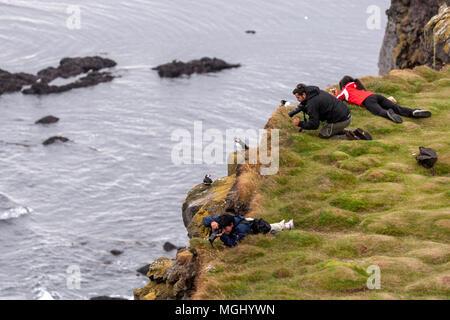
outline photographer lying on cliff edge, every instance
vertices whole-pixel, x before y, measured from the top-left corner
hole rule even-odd
[[[302,121],[296,117],[293,121],[293,125],[300,127],[300,132],[303,130],[318,130],[321,121],[328,122],[322,126],[319,132],[319,137],[324,139],[361,140],[371,140],[371,137],[361,129],[353,131],[345,130],[351,123],[352,119],[350,110],[347,105],[330,94],[322,90],[315,86],[306,86],[303,84],[298,84],[293,93],[300,103],[297,108],[289,113],[289,116],[292,117],[301,112],[307,113],[310,119]]]
[[[280,223],[269,224],[262,219],[243,218],[245,217],[235,214],[224,214],[217,217],[207,217],[203,218],[203,223],[205,227],[209,227],[213,230],[209,241],[212,243],[215,238],[219,238],[228,247],[232,247],[236,245],[244,239],[248,234],[269,233],[267,232],[273,233],[286,230],[291,230],[295,227],[292,219],[286,224],[284,219]]]
[[[400,106],[384,96],[368,91],[366,89],[359,79],[355,79],[349,76],[344,76],[339,83],[341,91],[339,94],[334,93],[337,99],[344,100],[356,105],[364,107],[372,113],[372,114],[383,117],[397,123],[403,123],[401,116],[413,118],[428,118],[432,116],[430,111],[418,109],[412,109]]]

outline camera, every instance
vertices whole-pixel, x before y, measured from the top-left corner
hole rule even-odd
[[[218,234],[221,234],[223,230],[219,229],[218,230],[212,231],[209,237],[209,241],[212,246],[213,244],[213,243],[216,239]]]

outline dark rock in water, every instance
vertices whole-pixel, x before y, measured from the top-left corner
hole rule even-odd
[[[70,141],[69,139],[61,136],[55,136],[48,139],[43,142],[43,145],[49,145],[59,141],[64,143]]]
[[[127,300],[129,299],[118,297],[101,296],[97,296],[95,297],[91,297],[90,300]]]
[[[6,71],[0,69],[0,96],[4,93],[8,93],[20,91],[24,85],[30,85],[36,81],[37,77],[33,75],[24,73],[10,73]]]
[[[43,94],[60,93],[73,89],[77,88],[88,87],[96,85],[100,83],[113,81],[114,77],[108,72],[98,72],[94,71],[89,73],[84,77],[81,78],[74,82],[64,85],[58,86],[54,85],[50,85],[43,81],[39,83],[35,83],[28,89],[23,90],[22,93],[27,94],[35,94],[39,95]]]
[[[160,77],[167,77],[172,78],[179,77],[183,75],[190,75],[194,73],[200,73],[217,72],[225,69],[234,68],[240,67],[240,64],[230,64],[220,59],[204,57],[198,60],[193,60],[189,62],[185,63],[181,61],[174,60],[173,62],[161,65],[157,67],[153,68],[153,70],[157,70]]]
[[[116,249],[114,249],[110,251],[111,254],[115,256],[116,256],[120,255],[124,252]]]
[[[37,76],[25,73],[10,73],[0,69],[0,94],[12,92],[21,91],[23,86],[31,85],[31,88],[22,91],[25,94],[44,94],[64,92],[75,88],[88,87],[104,82],[112,81],[114,77],[108,72],[98,72],[100,69],[113,67],[117,64],[113,60],[95,56],[93,57],[87,57],[65,58],[61,60],[58,67],[49,67],[38,72]],[[48,84],[57,78],[69,78],[83,74],[86,73],[87,75],[71,83],[62,86],[50,85]]]
[[[146,265],[141,267],[136,270],[139,273],[145,276],[146,276],[149,270],[150,264],[148,264]]]
[[[58,68],[50,67],[42,70],[37,73],[37,76],[44,82],[49,82],[59,77],[64,78],[68,78],[92,71],[97,71],[101,69],[108,68],[116,66],[116,62],[110,59],[103,58],[98,56],[90,57],[63,58],[60,62]]]
[[[246,33],[249,34],[256,34],[256,31],[254,30],[247,30]]]
[[[163,246],[163,248],[166,252],[170,252],[171,251],[180,249],[182,247],[179,247],[169,242],[165,242]]]
[[[55,123],[59,121],[59,118],[58,118],[54,116],[50,115],[45,117],[44,117],[34,123],[37,124],[48,124]]]

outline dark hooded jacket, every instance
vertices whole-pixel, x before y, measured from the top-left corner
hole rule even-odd
[[[347,105],[330,94],[322,90],[315,86],[308,86],[305,88],[306,92],[306,99],[294,110],[289,113],[289,116],[292,117],[302,111],[309,115],[309,121],[301,121],[298,126],[306,130],[315,130],[319,128],[321,120],[330,123],[336,123],[345,121],[350,118],[350,110]]]
[[[249,234],[251,233],[251,224],[246,222],[245,218],[239,215],[233,215],[234,219],[234,226],[230,234],[222,234],[220,239],[226,246],[231,247],[235,246],[241,241]],[[215,221],[215,222],[219,223],[219,217],[208,217],[203,218],[202,222],[205,227],[211,227],[211,222]]]

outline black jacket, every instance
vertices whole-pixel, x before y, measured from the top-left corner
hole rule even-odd
[[[301,121],[298,125],[305,130],[317,130],[321,121],[326,121],[329,123],[334,123],[346,121],[350,118],[350,110],[346,104],[332,96],[332,95],[322,90],[315,86],[306,86],[306,99],[294,110],[289,113],[289,116],[292,117],[302,111],[309,115],[309,121]]]

